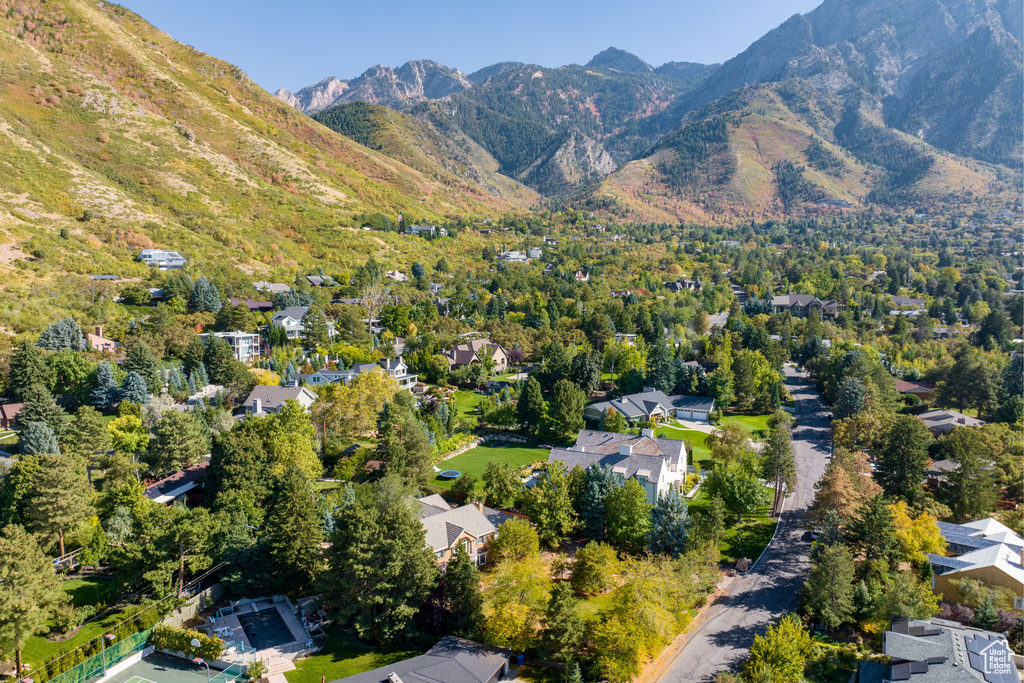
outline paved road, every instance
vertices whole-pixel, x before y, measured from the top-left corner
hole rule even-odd
[[[729,589],[730,594],[713,605],[705,623],[693,634],[660,680],[666,683],[683,683],[711,681],[717,673],[737,667],[757,633],[762,633],[771,621],[790,609],[796,601],[808,567],[809,535],[801,526],[807,508],[813,500],[815,483],[823,473],[831,447],[830,425],[827,419],[828,408],[815,388],[788,364],[785,369],[788,389],[794,396],[798,426],[794,431],[793,446],[798,476],[797,486],[787,498],[781,522],[774,539],[752,570],[734,580]]]

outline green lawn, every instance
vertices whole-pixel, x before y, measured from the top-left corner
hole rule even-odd
[[[351,633],[331,632],[323,649],[311,657],[296,661],[296,670],[284,673],[289,683],[309,683],[320,681],[322,677],[329,681],[354,675],[422,654],[427,648],[403,647],[384,648],[362,644]]]
[[[34,636],[28,639],[23,650],[23,660],[33,666],[41,665],[63,650],[69,650],[85,643],[112,630],[123,618],[121,611],[115,611],[101,619],[92,621],[85,625],[72,637],[66,640],[58,642],[50,642],[42,635]],[[65,584],[73,584],[68,591],[73,596],[73,600],[86,599],[95,588],[82,585],[74,581],[70,581]],[[66,591],[69,586],[65,585]]]
[[[463,422],[467,422],[475,426],[477,414],[476,407],[485,397],[482,393],[458,389],[455,393],[455,403],[458,421]]]
[[[770,504],[759,508],[755,514],[744,514],[742,522],[737,523],[735,515],[727,512],[726,523],[726,531],[720,547],[722,561],[732,562],[743,556],[755,561],[773,537],[776,523],[770,516]],[[704,511],[710,502],[703,487],[689,505],[690,512]],[[772,494],[774,490],[766,488]]]
[[[696,430],[683,429],[660,424],[655,431],[656,436],[684,440],[688,446],[688,452],[689,464],[694,465],[702,461],[710,460],[711,451],[706,445],[707,433]]]
[[[86,605],[96,605],[103,601],[114,585],[111,581],[91,577],[79,579],[72,579],[63,582],[62,589],[71,595],[75,607],[80,607]]]
[[[519,671],[517,675],[517,679],[529,683],[562,683],[564,676],[563,672],[553,668],[540,665],[527,663]]]
[[[580,601],[578,608],[580,616],[585,622],[596,622],[599,618],[600,613],[611,606],[613,591],[608,592],[587,598]]]
[[[507,462],[518,468],[539,460],[546,461],[549,453],[548,449],[532,447],[496,447],[488,445],[481,445],[462,454],[441,462],[436,465],[443,470],[452,469],[461,471],[464,475],[468,473],[480,481],[489,461]],[[429,483],[442,488],[450,488],[455,480],[441,480],[436,477]]]
[[[763,440],[767,435],[768,429],[767,422],[771,415],[770,413],[760,415],[746,414],[725,415],[722,419],[722,424],[739,424],[754,440]]]

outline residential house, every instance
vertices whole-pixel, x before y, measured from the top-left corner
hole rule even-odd
[[[906,306],[918,309],[923,309],[927,302],[923,299],[904,296],[891,296],[892,299],[895,306],[899,307]]]
[[[112,352],[122,347],[121,343],[103,337],[103,326],[94,326],[94,333],[88,333],[85,335],[88,347],[95,351],[108,352]]]
[[[409,276],[398,270],[390,270],[385,273],[385,277],[394,281],[402,283],[409,281]]]
[[[528,258],[533,259],[537,259],[542,257],[543,251],[540,247],[533,247],[528,250]]]
[[[92,280],[105,281],[116,281],[120,280],[120,276],[111,274],[102,274],[100,275],[94,275],[90,276]]]
[[[416,384],[418,380],[418,375],[408,373],[408,365],[400,359],[382,359],[377,363],[355,364],[352,368],[343,370],[323,369],[305,376],[305,383],[315,386],[319,386],[339,382],[346,385],[361,373],[373,370],[379,370],[396,380],[401,388],[411,390]]]
[[[426,532],[426,545],[431,549],[439,563],[444,564],[450,560],[457,547],[461,545],[476,564],[483,565],[487,563],[487,549],[489,542],[496,538],[499,526],[505,521],[512,518],[512,515],[489,508],[476,501],[459,507],[451,507],[438,493],[417,499],[419,518]]]
[[[924,485],[934,490],[943,484],[947,480],[949,473],[956,471],[959,467],[959,463],[951,459],[944,459],[940,460],[931,461],[925,473]]]
[[[936,436],[951,431],[954,427],[961,426],[979,426],[985,424],[983,421],[963,414],[955,410],[947,409],[940,410],[930,410],[917,416],[922,421],[932,434]]]
[[[909,394],[917,396],[922,401],[928,401],[932,396],[935,389],[935,385],[929,382],[915,381],[910,381],[897,379],[895,383],[895,387],[898,392],[902,394]]]
[[[336,287],[339,283],[333,279],[333,277],[325,275],[308,275],[304,277],[310,285],[316,287]]]
[[[23,403],[2,403],[0,406],[0,429],[8,430],[13,429],[18,416],[24,405]]]
[[[837,301],[822,301],[815,296],[807,294],[787,294],[772,296],[772,305],[775,313],[780,313],[788,310],[794,317],[808,317],[812,311],[817,310],[821,318],[834,317],[838,312],[839,305]]]
[[[206,333],[198,335],[201,337],[213,337],[224,339],[231,346],[235,359],[244,363],[250,363],[259,359],[261,355],[260,350],[260,335],[257,333],[248,333],[238,330],[234,331]]]
[[[200,487],[206,475],[210,462],[210,458],[208,454],[201,462],[169,476],[152,484],[145,489],[144,495],[158,504],[169,505],[184,498],[188,493]]]
[[[138,256],[138,260],[150,266],[154,266],[162,270],[183,268],[188,261],[177,251],[172,251],[156,249],[143,249]]]
[[[253,287],[258,291],[264,291],[273,294],[284,293],[288,293],[292,291],[292,289],[289,285],[282,283],[275,283],[263,281],[252,282]]]
[[[674,487],[679,490],[688,470],[687,454],[683,440],[655,437],[653,430],[644,429],[639,436],[591,430],[584,430],[580,432],[574,445],[568,448],[552,448],[547,462],[562,462],[568,471],[577,466],[587,469],[594,465],[606,466],[623,482],[629,479],[636,479],[643,487],[651,504],[656,503],[658,498]]]
[[[304,332],[304,326],[303,321],[308,311],[308,307],[304,306],[290,306],[282,309],[276,312],[271,319],[271,324],[283,328],[286,334],[289,339],[297,339],[301,338]],[[336,333],[336,328],[333,321],[328,319],[327,324],[329,337],[333,338]]]
[[[438,234],[445,237],[448,234],[446,229],[430,225],[414,225],[406,228],[405,230],[405,234],[412,235],[433,237]]]
[[[499,373],[504,372],[508,366],[508,353],[499,345],[492,342],[488,339],[477,339],[463,344],[459,344],[450,349],[443,352],[449,363],[449,367],[453,369],[471,364],[475,362],[480,362],[483,349],[488,346],[489,352],[495,363],[495,371]]]
[[[247,299],[232,298],[227,300],[232,306],[244,305],[248,308],[250,312],[267,312],[272,311],[274,306],[272,301],[258,301],[251,299]]]
[[[927,555],[933,571],[932,584],[934,592],[951,601],[959,601],[960,594],[952,582],[959,579],[970,578],[979,580],[988,586],[1006,588],[1015,598],[1013,609],[1024,613],[1024,567],[1021,562],[1024,551],[1024,539],[1009,528],[991,517],[964,524],[937,522],[946,544],[946,556]]]
[[[542,239],[546,245],[551,246],[556,246],[560,244],[560,240],[556,238],[546,237]]]
[[[496,683],[505,678],[509,671],[510,652],[453,636],[446,636],[423,655],[395,662],[382,667],[337,680],[331,683]]]
[[[584,419],[594,422],[600,422],[607,410],[614,408],[628,420],[660,420],[671,417],[707,423],[709,414],[714,408],[714,399],[710,397],[692,396],[685,395],[671,396],[650,387],[645,387],[642,392],[624,396],[608,401],[597,402],[587,406],[584,410]]]
[[[287,387],[258,385],[251,391],[246,400],[245,407],[246,414],[258,416],[268,414],[275,414],[279,412],[288,400],[295,400],[307,413],[316,399],[316,395],[306,387],[294,386]]]
[[[1004,634],[964,626],[957,622],[940,619],[919,620],[897,617],[892,620],[890,629],[883,633],[882,652],[888,659],[885,663],[876,661],[862,661],[852,683],[886,683],[904,681],[911,683],[1019,683],[1013,655]]]
[[[669,291],[676,292],[688,291],[693,292],[700,292],[703,290],[703,286],[701,282],[694,280],[688,280],[682,279],[672,282],[664,282],[663,284]]]
[[[634,333],[617,333],[613,336],[616,342],[627,342],[630,346],[634,344],[638,335]]]
[[[504,251],[499,257],[499,259],[507,263],[528,263],[529,257],[526,252],[516,250],[514,251]]]
[[[579,269],[574,273],[574,277],[576,281],[585,282],[589,282],[590,278],[590,272]]]

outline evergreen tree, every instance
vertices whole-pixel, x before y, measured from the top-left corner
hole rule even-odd
[[[663,337],[659,335],[652,345],[648,355],[648,369],[645,382],[648,386],[652,386],[656,389],[670,395],[676,385],[676,366],[675,361]]]
[[[186,376],[195,372],[204,359],[205,353],[205,345],[202,338],[198,336],[192,336],[181,355],[182,365],[182,371]]]
[[[64,541],[65,532],[74,529],[94,514],[92,503],[92,489],[87,478],[84,461],[74,456],[54,454],[40,455],[40,468],[33,477],[30,489],[31,504],[25,509],[30,529],[49,542],[57,539],[60,557],[65,554]]]
[[[292,595],[301,595],[311,584],[321,567],[322,559],[323,526],[311,480],[298,467],[294,466],[286,471],[278,481],[271,503],[271,510],[266,520],[264,540],[276,592],[283,592]]]
[[[834,412],[835,419],[853,418],[864,409],[866,390],[863,382],[858,377],[848,377],[843,379],[839,386]]]
[[[60,449],[56,436],[50,427],[45,422],[31,422],[22,430],[19,441],[19,450],[24,455],[35,455],[55,453],[60,454]]]
[[[72,426],[67,441],[66,451],[70,454],[80,457],[88,461],[95,458],[97,454],[105,453],[111,449],[110,433],[102,416],[96,409],[90,406],[80,406],[72,419]]]
[[[883,495],[879,494],[858,506],[857,514],[849,523],[848,528],[850,543],[861,552],[865,564],[869,569],[875,560],[883,559],[890,562],[899,552],[899,542],[894,521],[894,515]]]
[[[147,382],[139,372],[135,371],[130,371],[126,375],[119,392],[120,400],[126,401],[140,405],[145,405],[149,399],[149,392]]]
[[[191,373],[193,374],[188,375],[186,387],[190,397],[194,395],[198,392],[197,384],[195,378],[196,373]]]
[[[59,443],[63,443],[66,437],[70,426],[69,417],[54,401],[52,394],[43,385],[35,384],[23,391],[24,403],[17,417],[17,423],[22,429],[34,422],[41,422],[46,424],[53,432]]]
[[[10,359],[9,386],[12,396],[15,400],[22,401],[26,400],[26,393],[30,387],[36,384],[46,387],[50,386],[53,378],[53,373],[43,356],[39,348],[24,340]]]
[[[36,345],[41,348],[52,351],[64,350],[85,351],[85,340],[79,323],[71,317],[66,317],[48,325],[37,340]]]
[[[646,490],[632,477],[622,486],[611,491],[605,499],[605,506],[607,534],[610,543],[621,551],[636,554],[641,553],[647,547],[648,535],[651,529],[651,506],[648,501]]]
[[[590,539],[603,540],[606,534],[606,524],[605,501],[609,493],[619,487],[618,478],[612,472],[610,468],[599,463],[595,463],[586,470],[584,483],[577,506],[581,522],[584,528],[584,532]]]
[[[119,399],[119,390],[115,378],[113,369],[109,362],[104,361],[98,364],[95,385],[90,394],[90,403],[100,411],[111,411]]]
[[[626,421],[622,413],[610,406],[605,412],[602,422],[602,429],[607,432],[618,433],[625,433],[628,428]]]
[[[562,462],[548,462],[546,475],[526,494],[523,507],[525,512],[530,516],[536,525],[540,540],[551,548],[557,547],[572,531],[576,525],[576,518],[569,489],[569,480]]]
[[[194,377],[197,390],[201,390],[210,384],[210,378],[205,363],[200,363],[195,372]]]
[[[762,450],[762,470],[765,480],[774,483],[774,493],[773,510],[778,511],[783,498],[783,490],[789,491],[795,488],[797,481],[796,466],[791,447],[791,434],[788,424],[778,424],[775,428],[770,430],[768,437]]]
[[[303,327],[303,335],[302,339],[303,347],[308,350],[312,350],[326,345],[330,342],[328,322],[322,309],[317,306],[312,306],[308,310],[302,321]]]
[[[145,342],[140,340],[135,343],[129,350],[122,366],[126,373],[136,372],[144,379],[149,394],[158,394],[163,384],[160,373],[161,367],[159,362],[154,356],[150,348]]]
[[[677,558],[685,550],[689,536],[690,520],[687,503],[680,494],[674,491],[670,491],[660,497],[651,514],[651,529],[648,535],[648,547],[652,553],[667,554]]]
[[[425,483],[433,476],[432,461],[432,451],[426,430],[416,417],[409,401],[411,397],[406,393],[396,395],[395,400],[385,404],[378,421],[378,432],[377,459],[387,463],[387,472],[409,481],[421,484]]]
[[[173,371],[169,378],[168,387],[171,394],[176,394],[183,389],[180,371]]]
[[[437,567],[432,553],[426,546],[424,528],[413,512],[404,493],[396,493],[384,482],[373,485],[372,494],[338,511],[335,523],[336,532],[328,556],[329,567],[326,577],[326,594],[338,606],[340,619],[351,622],[358,637],[388,644],[400,638],[410,626],[437,580]]]
[[[984,434],[973,428],[965,427],[955,427],[940,439],[943,452],[958,465],[946,475],[939,488],[939,499],[951,509],[953,521],[960,523],[982,518],[994,508],[999,490],[990,464],[991,444]]]
[[[49,621],[58,611],[70,603],[70,597],[63,589],[60,580],[55,573],[51,559],[44,554],[33,537],[20,526],[11,524],[0,530],[0,583],[5,587],[0,592],[0,655],[14,659],[16,673],[23,671],[22,650],[30,637],[49,631]]]
[[[586,626],[579,613],[579,600],[574,594],[572,585],[567,582],[558,582],[552,591],[545,614],[545,623],[548,627],[550,640],[557,661],[565,661],[581,650],[586,634]]]
[[[985,596],[975,611],[975,615],[974,624],[979,628],[989,631],[995,631],[999,620],[999,616],[994,605],[991,592],[988,592]]]
[[[196,412],[187,412],[167,409],[152,428],[152,438],[149,445],[147,461],[152,471],[157,474],[179,471],[200,462],[205,454],[210,451],[209,429]]]
[[[530,434],[536,434],[540,428],[545,416],[545,405],[540,384],[535,377],[531,376],[527,381],[519,396],[517,407],[518,419],[524,431]]]
[[[583,412],[585,401],[584,393],[567,380],[559,380],[554,386],[550,403],[548,407],[547,430],[554,438],[563,440],[575,437],[584,426]]]
[[[888,495],[914,501],[921,493],[921,487],[928,464],[928,447],[932,441],[932,437],[923,423],[913,415],[898,415],[892,422],[886,433],[883,444],[878,453],[875,478]]]
[[[709,500],[709,505],[705,510],[697,514],[694,529],[694,535],[698,541],[718,545],[725,533],[725,518],[726,510],[724,502],[720,496],[712,495]]]
[[[235,361],[234,353],[229,343],[224,339],[216,337],[207,337],[204,346],[204,357],[203,362],[200,366],[208,376],[203,385],[212,384],[226,386],[230,385],[232,372]]]
[[[841,625],[850,622],[854,614],[854,569],[853,558],[848,549],[840,543],[825,546],[813,556],[810,574],[804,585],[804,608],[817,622],[822,623],[830,629],[836,629]]]
[[[222,306],[222,301],[220,292],[216,285],[212,283],[204,276],[199,276],[194,283],[188,301],[188,305],[190,312],[219,312]]]
[[[588,396],[599,387],[601,378],[601,365],[591,354],[584,352],[579,352],[572,360],[569,379],[584,395]]]
[[[480,637],[484,624],[483,606],[484,602],[480,587],[479,574],[477,567],[470,557],[464,546],[460,544],[440,575],[439,581],[430,602],[429,608],[432,625],[439,636],[453,634],[460,637],[472,639]]]

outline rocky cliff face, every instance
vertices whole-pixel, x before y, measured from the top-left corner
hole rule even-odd
[[[600,143],[588,136],[574,130],[563,135],[520,176],[520,181],[547,195],[565,195],[602,179],[616,170],[617,164]]]
[[[305,113],[311,114],[335,105],[356,101],[363,101],[402,109],[415,102],[438,99],[463,91],[473,84],[459,71],[428,60],[409,61],[397,68],[380,65],[372,67],[351,81],[345,81],[332,76],[293,94],[284,88],[274,93],[278,98]]]

